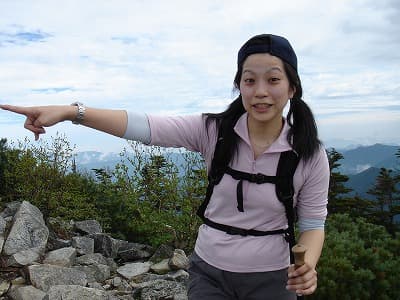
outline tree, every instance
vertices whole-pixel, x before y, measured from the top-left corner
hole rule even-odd
[[[399,182],[398,177],[393,175],[393,171],[385,168],[381,168],[378,176],[377,176],[375,185],[370,189],[369,188],[368,193],[376,197],[376,204],[374,209],[371,213],[371,215],[374,219],[376,223],[385,226],[388,231],[392,234],[398,229],[395,223],[395,216],[400,214],[400,192],[397,187],[397,185]]]
[[[340,196],[348,193],[352,190],[346,187],[344,183],[348,181],[348,176],[344,175],[337,171],[341,164],[339,162],[344,156],[338,152],[334,148],[330,148],[327,152],[330,170],[330,178],[328,196],[329,201],[328,204],[328,210],[330,213],[345,212],[347,211],[349,206],[348,198],[340,197]]]
[[[152,204],[152,206],[160,212],[163,211],[168,210],[175,206],[177,198],[178,176],[178,171],[175,165],[171,162],[167,161],[167,158],[158,153],[150,153],[149,161],[144,165],[140,172],[142,180],[143,196],[143,200]]]

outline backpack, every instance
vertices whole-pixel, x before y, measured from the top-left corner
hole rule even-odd
[[[222,136],[222,130],[219,130],[217,142],[215,148],[210,170],[208,174],[208,185],[205,198],[197,211],[197,215],[203,220],[204,224],[232,235],[240,235],[245,236],[249,235],[256,236],[262,236],[274,234],[283,234],[289,245],[290,251],[290,262],[294,264],[294,257],[291,249],[295,244],[294,224],[295,218],[295,211],[293,207],[293,197],[294,193],[293,178],[294,174],[300,159],[298,155],[292,150],[281,152],[278,164],[277,171],[275,176],[270,176],[259,173],[255,174],[234,170],[228,166],[228,161],[224,159],[223,146],[224,140]],[[225,173],[228,174],[238,181],[237,188],[237,194],[238,210],[243,212],[243,198],[242,187],[243,179],[257,184],[270,183],[275,184],[275,189],[277,197],[284,206],[286,215],[288,222],[288,228],[269,231],[262,231],[251,229],[245,229],[214,222],[204,216],[204,214],[211,197],[215,185],[218,185]]]

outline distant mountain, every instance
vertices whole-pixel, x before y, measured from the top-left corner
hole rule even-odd
[[[331,148],[340,149],[343,150],[341,151],[354,149],[361,146],[363,145],[355,141],[342,139],[332,139],[330,140],[323,141],[323,142],[326,148]]]
[[[376,179],[379,174],[381,168],[396,170],[400,169],[400,159],[396,157],[396,153],[400,147],[400,146],[396,146],[379,144],[368,146],[361,146],[354,149],[344,151],[336,150],[342,154],[344,158],[338,162],[342,165],[338,168],[340,172],[349,176],[349,180],[345,185],[354,191],[349,195],[354,195],[356,194],[364,198],[373,199],[374,197],[368,194],[367,191],[372,188],[376,181]]]
[[[134,169],[131,165],[127,160],[126,156],[119,153],[114,153],[112,152],[108,153],[104,153],[96,151],[85,151],[76,153],[75,158],[77,169],[81,172],[87,172],[91,173],[93,169],[104,169],[113,170],[117,164],[122,163],[128,166],[129,169]],[[182,155],[178,152],[168,152],[167,155],[169,160],[176,164],[180,168],[185,163]],[[130,158],[134,160],[134,154],[135,153],[131,152],[126,155]]]
[[[343,159],[338,162],[342,165],[339,169],[340,172],[347,175],[351,175],[360,173],[370,168],[374,167],[379,169],[383,167],[389,169],[393,169],[399,166],[399,160],[395,155],[398,150],[400,146],[395,146],[379,144],[368,146],[360,146],[354,149],[348,150],[335,150],[343,155]]]
[[[380,168],[371,167],[364,171],[360,173],[353,175],[347,175],[349,176],[349,180],[347,181],[345,185],[353,190],[350,194],[351,195],[357,195],[363,198],[370,199],[375,198],[367,193],[367,191],[373,187],[376,181],[377,176],[379,175],[380,169]]]
[[[98,169],[102,168],[113,169],[117,163],[121,162],[121,155],[117,153],[104,153],[96,151],[85,151],[76,153],[75,158],[76,165],[78,170],[82,172],[91,171],[91,169]]]

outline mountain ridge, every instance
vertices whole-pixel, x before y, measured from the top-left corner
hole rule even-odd
[[[375,182],[376,178],[379,174],[380,168],[384,168],[396,170],[400,169],[400,159],[396,157],[396,153],[400,150],[400,146],[381,144],[377,144],[366,146],[359,146],[355,148],[347,150],[334,149],[343,155],[343,159],[339,160],[340,167],[338,168],[339,172],[349,177],[349,181],[345,185],[353,190],[352,195],[357,194],[363,197],[370,197],[366,192],[371,188]],[[105,153],[98,151],[84,151],[75,154],[75,160],[79,171],[91,173],[91,169],[98,169],[102,168],[112,170],[116,164],[121,162],[124,158],[120,153]],[[184,163],[180,153],[173,152],[173,160],[180,163]],[[133,156],[133,153],[128,152],[128,154]]]

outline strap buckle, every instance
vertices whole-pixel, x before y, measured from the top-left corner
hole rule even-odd
[[[288,229],[286,229],[283,235],[285,240],[286,240],[287,243],[290,243],[290,234]]]
[[[256,173],[258,174],[252,174],[251,177],[251,181],[255,183],[260,184],[264,183],[264,175],[260,173]]]

